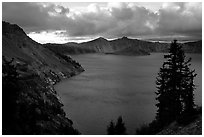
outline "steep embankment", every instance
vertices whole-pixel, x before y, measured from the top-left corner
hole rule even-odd
[[[93,53],[98,53],[126,55],[149,55],[151,51],[152,52],[167,52],[169,47],[169,43],[152,42],[134,39],[129,39],[131,38],[124,37],[109,41],[101,37],[99,38],[91,41],[80,43],[73,43],[59,44],[44,44],[44,46],[54,51],[61,52],[67,54],[74,54]],[[190,42],[184,43],[182,44],[185,52],[190,53],[201,53],[202,51],[202,41],[197,41],[195,42]]]
[[[16,25],[5,22],[2,22],[2,45],[3,63],[2,61],[3,69],[3,85],[2,93],[3,105],[2,117],[3,121],[3,134],[78,134],[79,132],[72,127],[72,121],[65,117],[65,113],[62,108],[62,104],[60,101],[59,97],[53,87],[53,85],[61,79],[70,77],[84,71],[80,64],[69,57],[61,54],[55,53],[44,47],[40,44],[30,39],[20,27]]]

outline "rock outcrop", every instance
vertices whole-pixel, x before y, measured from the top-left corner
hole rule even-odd
[[[54,84],[64,78],[68,78],[77,74],[84,70],[81,65],[70,57],[66,55],[55,53],[29,38],[23,30],[19,26],[5,22],[2,22],[2,49],[3,59],[2,63],[3,67],[2,80],[3,78],[2,91],[2,101],[3,99],[2,108],[2,117],[3,121],[2,128],[2,133],[5,134],[80,134],[77,130],[72,127],[72,121],[66,117],[65,113],[62,108],[63,104],[61,103],[60,98],[56,92],[53,87]]]

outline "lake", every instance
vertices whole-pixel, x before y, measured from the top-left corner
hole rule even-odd
[[[73,126],[83,134],[89,135],[92,134],[107,134],[106,130],[111,120],[116,121],[119,116],[122,116],[124,122],[127,129],[128,134],[134,134],[136,128],[141,126],[143,124],[151,122],[154,119],[157,108],[155,106],[156,101],[155,98],[156,85],[155,83],[158,72],[163,63],[164,59],[163,57],[164,53],[153,53],[148,56],[125,56],[115,55],[93,54],[75,55],[71,57],[77,61],[85,68],[85,72],[59,83],[54,87],[60,96],[63,104],[64,104],[64,109],[68,117],[72,120],[74,124]],[[202,104],[202,54],[187,54],[188,57],[192,57],[192,68],[196,69],[197,76],[195,79],[196,90],[195,91],[195,101],[198,106]]]

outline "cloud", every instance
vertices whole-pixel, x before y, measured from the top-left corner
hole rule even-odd
[[[34,30],[39,28],[40,29],[47,24],[47,20],[46,19],[48,15],[47,11],[45,12],[43,12],[44,8],[36,5],[37,4],[31,3],[9,3],[3,2],[2,7],[2,16],[3,20],[9,21],[9,22],[18,24],[24,28],[33,28]]]
[[[156,27],[154,22],[156,22],[157,17],[158,16],[149,10],[143,7],[139,7],[136,5],[129,4],[123,3],[122,6],[118,6],[121,8],[114,8],[116,7],[111,8],[111,14],[114,19],[115,17],[118,26],[112,31],[114,35],[121,36],[125,36],[123,35],[130,36],[134,36],[151,34],[155,28]]]
[[[70,10],[64,7],[52,4],[48,4],[46,5],[42,3],[25,3],[21,2],[11,3],[3,2],[2,7],[2,16],[3,20],[8,21],[12,23],[15,23],[19,25],[24,28],[27,32],[37,31],[50,30],[54,30],[63,28],[63,25],[66,25],[66,13]]]
[[[67,39],[64,34],[67,32],[59,30],[57,31],[42,31],[38,33],[36,32],[32,32],[27,35],[32,38],[34,40],[38,41],[43,44],[46,43],[66,43],[67,41]]]
[[[193,34],[201,34],[202,32],[202,4],[200,3],[165,3],[162,9],[159,10],[159,16],[158,14],[159,19],[158,24],[158,30],[160,33],[173,34],[184,34],[188,35]]]
[[[62,34],[66,37],[87,37],[98,36],[111,37],[130,36],[134,37],[153,36],[166,36],[173,35],[191,37],[201,37],[202,33],[202,3],[164,3],[162,7],[156,12],[137,5],[137,3],[109,3],[105,6],[101,6],[100,4],[96,3],[92,3],[88,6],[81,10],[75,10],[70,7],[69,8],[62,5],[57,5],[53,3],[9,3],[3,2],[2,7],[2,16],[3,20],[20,25],[27,33],[36,32],[62,30],[66,32]]]
[[[157,15],[153,13],[146,9],[142,7],[139,7],[135,5],[134,6],[128,3],[121,3],[114,5],[112,4],[105,8],[100,8],[98,5],[94,4],[88,6],[88,10],[79,14],[73,14],[71,19],[70,17],[67,26],[67,28],[69,35],[73,36],[92,35],[102,35],[108,37],[114,36],[115,37],[127,35],[125,36],[133,36],[143,34],[147,34],[151,33],[154,28],[154,24],[156,16]]]

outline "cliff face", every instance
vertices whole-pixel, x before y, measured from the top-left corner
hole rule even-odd
[[[72,121],[65,116],[65,113],[62,108],[62,104],[59,97],[53,87],[54,84],[59,81],[63,78],[67,78],[77,74],[84,70],[79,63],[75,61],[71,58],[62,54],[55,53],[44,47],[40,44],[30,39],[20,27],[6,22],[2,22],[2,51],[3,59],[2,63],[3,67],[2,72],[2,101],[3,99],[2,108],[2,115],[3,123],[2,127],[3,134],[80,134],[77,130],[72,127]]]
[[[56,44],[44,44],[44,46],[54,51],[61,52],[65,54],[74,54],[93,53],[102,53],[109,54],[128,55],[149,55],[151,51],[152,52],[167,52],[170,44],[168,43],[152,42],[134,39],[130,39],[126,37],[124,37],[109,41],[105,39],[100,37],[100,38],[90,41],[82,43],[76,43]],[[185,52],[192,53],[201,53],[202,45],[202,41],[198,41],[196,42],[189,42],[182,44],[183,47]]]

